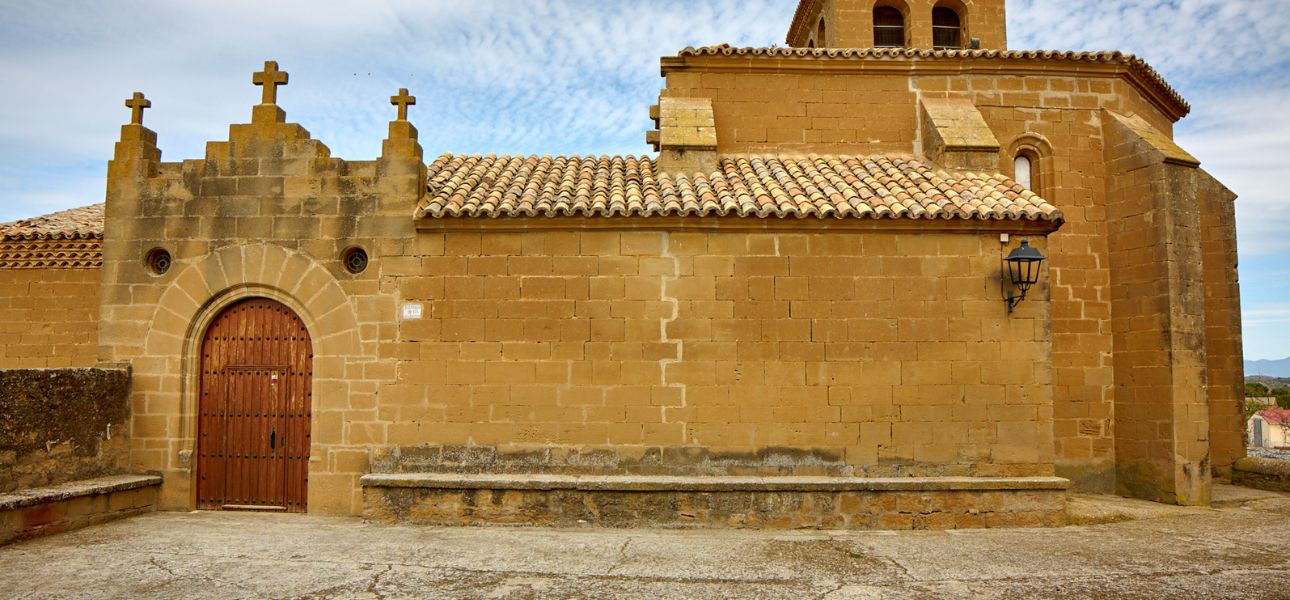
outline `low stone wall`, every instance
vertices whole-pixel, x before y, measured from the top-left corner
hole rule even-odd
[[[86,368],[82,369],[32,369],[0,370],[0,493],[53,485],[65,482],[124,472],[128,464],[129,438],[129,397],[130,375],[128,370]]]
[[[654,447],[639,449],[635,456],[624,455],[619,449],[585,449],[547,446],[508,451],[489,445],[425,445],[397,447],[376,451],[371,462],[371,473],[406,473],[506,474],[692,476],[754,475],[855,476],[855,468],[845,462],[842,453],[815,449],[771,448],[748,452],[716,452],[700,447]]]
[[[1235,485],[1270,491],[1285,492],[1290,493],[1290,461],[1252,457],[1245,457],[1236,461],[1233,468],[1232,480]]]
[[[531,525],[565,527],[747,528],[772,529],[938,529],[1058,526],[1066,524],[1066,488],[1070,482],[1059,478],[916,478],[884,479],[777,477],[731,477],[529,476],[420,474],[416,475],[369,475],[362,478],[366,518],[389,523],[400,522],[442,526],[481,525]]]
[[[156,476],[117,475],[79,481],[7,494],[0,494],[0,545],[53,534],[154,510],[161,478]]]
[[[1037,472],[1028,465],[1019,466],[1014,470],[1005,465],[971,464],[890,463],[855,465],[847,463],[842,449],[773,447],[741,452],[717,451],[702,446],[661,446],[637,448],[585,448],[554,446],[535,446],[518,449],[501,449],[493,445],[422,445],[381,448],[374,451],[370,460],[370,473],[449,473],[460,474],[681,476],[686,477],[759,476],[857,477],[866,478],[943,477],[1019,477],[1052,476],[1052,467]]]

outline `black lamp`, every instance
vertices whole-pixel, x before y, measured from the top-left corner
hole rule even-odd
[[[1030,246],[1028,242],[1023,240],[1018,248],[1012,251],[1005,260],[1007,267],[1007,273],[1013,286],[1021,291],[1017,296],[1010,290],[1005,300],[1008,306],[1008,312],[1011,313],[1020,302],[1026,299],[1029,289],[1038,282],[1041,266],[1045,258],[1038,250]]]

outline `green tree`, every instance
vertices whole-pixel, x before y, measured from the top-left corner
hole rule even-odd
[[[1278,388],[1271,390],[1272,396],[1276,398],[1277,406],[1283,409],[1290,409],[1290,389],[1284,388]]]
[[[1261,383],[1255,382],[1247,382],[1245,385],[1245,397],[1268,397],[1272,395],[1268,387]]]

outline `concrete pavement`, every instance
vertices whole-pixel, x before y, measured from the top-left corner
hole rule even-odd
[[[0,596],[11,598],[674,598],[1197,598],[1290,598],[1290,497],[1260,493],[1216,509],[1184,509],[1102,497],[1080,497],[1073,505],[1095,524],[1052,529],[933,532],[794,532],[491,528],[433,528],[368,524],[359,519],[244,513],[156,513],[0,549]]]

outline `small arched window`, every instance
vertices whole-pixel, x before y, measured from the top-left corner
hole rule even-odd
[[[816,39],[820,47],[827,47],[828,43],[826,35],[826,25],[824,19],[821,18],[818,25]]]
[[[901,48],[905,46],[905,21],[904,16],[898,8],[890,6],[879,6],[874,8],[874,46],[880,48]]]
[[[962,48],[962,31],[960,15],[954,9],[943,6],[933,8],[933,47],[938,50],[955,49]]]
[[[1034,164],[1031,157],[1027,153],[1017,154],[1014,160],[1014,180],[1023,188],[1030,191],[1034,191],[1034,186],[1036,178],[1034,176]]]

